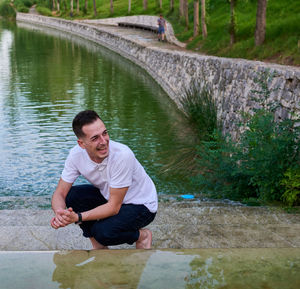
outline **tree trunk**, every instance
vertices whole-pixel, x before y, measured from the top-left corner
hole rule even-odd
[[[160,9],[162,9],[162,0],[159,0]]]
[[[147,10],[148,2],[148,0],[143,0],[143,9],[146,10]]]
[[[80,6],[79,8],[80,3],[79,5],[79,0],[77,0],[76,5],[76,13],[79,14],[79,10]]]
[[[179,6],[179,13],[180,17],[183,17],[184,15],[184,1],[186,0],[178,0],[180,1]]]
[[[236,32],[235,34],[236,29],[235,12],[235,10],[236,0],[230,0],[230,32],[230,43],[231,47],[235,42],[236,38]]]
[[[189,25],[188,10],[188,0],[184,0],[184,15],[186,27],[187,30]]]
[[[71,5],[70,10],[70,16],[73,17],[73,0],[71,0],[70,7]]]
[[[55,10],[56,5],[55,0],[52,0],[52,10]]]
[[[60,0],[57,0],[57,11],[60,12]]]
[[[201,0],[201,19],[202,35],[202,36],[204,40],[207,36],[207,32],[206,19],[206,13],[205,0]]]
[[[112,16],[114,12],[113,1],[114,0],[110,0],[110,13]]]
[[[97,16],[96,1],[97,0],[93,0],[94,14],[94,16]]]
[[[266,27],[266,16],[267,0],[258,0],[257,7],[256,23],[255,36],[255,45],[257,46],[262,45],[265,39]]]
[[[131,11],[131,0],[128,0],[128,13],[132,12]]]
[[[88,5],[88,0],[85,0],[85,4],[84,8],[85,6],[85,10],[87,13]]]
[[[170,11],[173,11],[174,9],[174,0],[170,0]]]
[[[193,36],[196,37],[199,33],[199,0],[195,0],[194,3],[194,31]]]

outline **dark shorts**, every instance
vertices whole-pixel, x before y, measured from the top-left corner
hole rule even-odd
[[[156,213],[151,213],[146,206],[133,204],[123,204],[118,214],[101,220],[83,222],[80,226],[83,231],[83,235],[86,237],[93,237],[101,244],[105,246],[123,244],[125,243],[132,244],[138,240],[139,236],[139,229],[140,229],[146,226],[154,220]],[[83,212],[104,204],[108,201],[105,199],[97,188],[91,185],[80,185],[78,186],[72,186],[66,198],[66,203],[67,207],[72,207],[75,212]]]
[[[158,34],[162,34],[165,33],[165,30],[163,26],[159,26],[158,30]]]

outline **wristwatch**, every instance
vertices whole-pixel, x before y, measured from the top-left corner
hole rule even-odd
[[[74,223],[77,224],[79,224],[77,225],[82,224],[82,214],[79,212],[77,212],[78,217],[78,221]]]

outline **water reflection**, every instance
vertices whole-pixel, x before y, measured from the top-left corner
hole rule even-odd
[[[205,289],[229,288],[234,289],[238,288],[253,289],[263,288],[282,289],[295,289],[300,287],[300,249],[221,249],[203,249],[191,250],[137,251],[133,250],[119,251],[90,252],[86,253],[78,252],[70,252],[66,254],[56,253],[53,258],[56,268],[53,274],[53,281],[59,282],[63,288],[101,288],[172,289],[194,289],[198,288]]]
[[[192,187],[188,185],[188,173],[184,170],[179,172],[170,171],[166,174],[161,174],[161,168],[177,155],[180,157],[179,147],[190,141],[183,116],[160,88],[143,70],[121,57],[86,40],[56,31],[19,23],[18,27],[8,26],[0,22],[1,59],[0,74],[6,76],[0,79],[0,115],[1,121],[0,140],[0,161],[2,169],[0,176],[0,196],[23,196],[50,195],[54,190],[61,171],[66,154],[76,141],[71,129],[71,121],[75,114],[82,109],[93,109],[99,112],[110,132],[111,138],[129,145],[154,180],[160,193],[177,193],[192,192]]]
[[[138,289],[218,289],[235,289],[239,288],[252,289],[300,289],[300,248],[272,248],[268,249],[203,249],[181,250],[151,250],[147,251],[129,250],[83,251],[51,252],[0,252],[0,272],[1,288],[20,289],[39,288],[50,289],[54,288],[73,289],[103,289],[107,288]]]

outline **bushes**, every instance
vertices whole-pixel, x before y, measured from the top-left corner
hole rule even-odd
[[[295,121],[291,120],[285,120],[280,122],[276,122],[272,113],[263,109],[258,111],[247,123],[248,128],[241,134],[239,142],[234,144],[230,137],[225,138],[218,133],[214,135],[214,141],[202,142],[199,147],[198,152],[199,156],[198,165],[201,172],[194,180],[199,184],[204,191],[209,193],[215,197],[228,198],[236,200],[246,200],[250,198],[255,198],[266,201],[278,201],[282,200],[291,205],[295,204],[299,195],[294,189],[289,187],[289,183],[286,178],[295,178],[294,172],[299,171],[299,128],[295,126]]]
[[[194,127],[197,131],[198,135],[201,140],[205,140],[210,137],[214,130],[220,127],[217,117],[217,108],[216,104],[214,100],[211,96],[210,90],[206,87],[199,89],[199,85],[196,82],[192,83],[191,88],[185,91],[185,97],[181,101],[182,107],[190,122]]]
[[[211,96],[207,90],[197,94],[189,95],[185,98],[185,110],[198,128],[200,140],[197,146],[197,173],[192,180],[200,189],[204,193],[208,194],[212,197],[239,200],[282,201],[290,206],[298,204],[300,200],[300,168],[299,145],[300,127],[296,125],[299,120],[288,119],[279,121],[275,121],[275,113],[271,108],[276,106],[269,105],[255,111],[253,116],[243,116],[244,131],[236,142],[229,136],[223,136],[216,120],[216,109]],[[263,88],[263,93],[268,94]]]
[[[283,178],[280,183],[284,190],[284,192],[282,196],[282,200],[290,206],[295,205],[299,205],[300,203],[300,169],[298,165],[296,168],[289,168],[285,173]]]
[[[4,0],[6,1],[0,2],[0,16],[7,18],[15,19],[16,17],[16,13],[9,0]]]
[[[52,16],[52,13],[50,9],[45,7],[37,6],[36,9],[39,14],[46,16]]]

